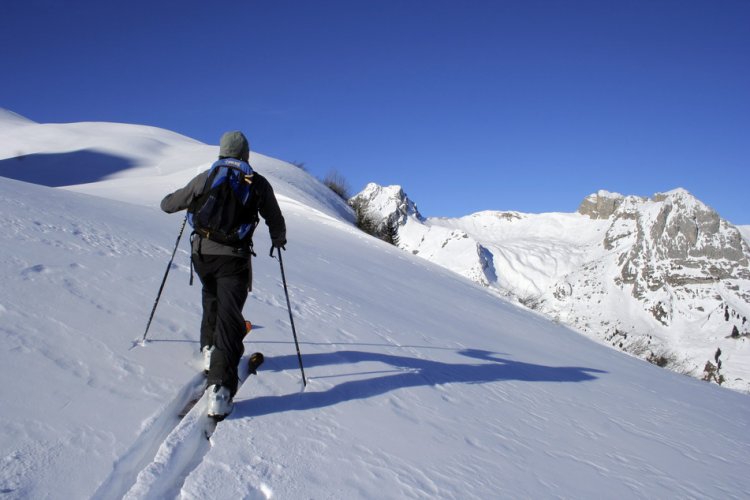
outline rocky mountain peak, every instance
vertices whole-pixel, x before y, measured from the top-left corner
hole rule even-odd
[[[725,280],[750,279],[750,249],[737,228],[723,219],[713,210],[683,188],[663,193],[658,193],[649,199],[626,197],[611,216],[611,224],[603,241],[604,249],[616,251],[620,272],[615,281],[624,286],[631,286],[632,296],[643,303],[645,307],[662,324],[669,325],[674,317],[676,295],[709,297],[712,293],[712,287]]]
[[[408,217],[414,217],[420,221],[425,220],[419,212],[415,203],[407,196],[402,187],[398,185],[382,186],[375,183],[369,183],[362,191],[349,200],[350,205],[358,204],[380,223],[387,222],[404,225]]]
[[[593,219],[608,219],[617,209],[622,203],[625,197],[618,193],[611,193],[605,190],[601,190],[586,197],[580,205],[577,212],[588,216]]]
[[[683,188],[663,193],[658,193],[648,200],[636,197],[626,197],[612,215],[612,224],[605,240],[605,246],[614,248],[614,242],[625,234],[634,231],[644,250],[648,249],[649,256],[661,259],[674,259],[685,265],[691,259],[725,260],[746,267],[748,263],[748,248],[737,228],[719,216],[717,212],[700,201]],[[632,220],[635,224],[626,224],[625,220]],[[727,276],[715,276],[719,279]]]

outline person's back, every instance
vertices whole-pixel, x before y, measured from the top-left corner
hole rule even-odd
[[[205,362],[209,400],[208,415],[218,419],[223,418],[232,410],[232,399],[237,389],[237,367],[244,350],[245,321],[242,311],[252,284],[251,260],[252,254],[252,233],[261,215],[268,226],[273,246],[277,248],[284,248],[286,241],[286,231],[285,222],[272,188],[268,181],[249,166],[249,147],[246,137],[240,132],[227,132],[221,137],[219,163],[223,165],[235,163],[247,176],[252,172],[250,187],[247,198],[242,203],[242,216],[237,219],[252,226],[249,230],[235,241],[217,237],[196,227],[191,238],[192,246],[191,262],[202,283],[203,318],[201,324],[200,343]],[[166,196],[161,203],[161,209],[168,213],[189,209],[191,219],[195,220],[195,211],[206,203],[195,203],[214,187],[210,169],[195,177],[184,187]],[[228,195],[223,198],[221,203],[234,203]],[[231,211],[239,210],[235,205]]]

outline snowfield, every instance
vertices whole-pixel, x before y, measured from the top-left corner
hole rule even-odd
[[[59,171],[55,187],[0,177],[0,205],[5,222],[0,237],[0,364],[4,382],[0,387],[0,494],[10,498],[261,498],[749,498],[750,397],[671,372],[613,350],[505,300],[472,281],[362,233],[353,226],[351,211],[315,179],[290,164],[254,154],[250,163],[274,185],[289,228],[284,263],[308,384],[303,391],[277,260],[268,257],[270,243],[264,224],[256,231],[253,290],[244,311],[255,327],[245,340],[246,352],[263,351],[267,363],[241,387],[233,414],[206,440],[199,425],[176,416],[201,377],[198,347],[200,287],[190,287],[187,233],[183,236],[145,346],[133,346],[142,335],[183,218],[160,212],[157,202],[209,164],[218,148],[149,127],[94,124],[38,125],[6,112],[0,116],[0,176],[32,175],[13,163]],[[67,154],[82,150],[105,152],[97,161],[118,157],[98,179],[94,167],[82,178]]]

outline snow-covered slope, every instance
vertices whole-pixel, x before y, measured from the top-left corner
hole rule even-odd
[[[740,231],[682,188],[647,199],[601,191],[586,198],[577,213],[528,214],[486,211],[456,219],[423,218],[399,186],[382,187],[372,183],[351,200],[361,204],[377,220],[398,223],[398,246],[544,313],[607,344],[675,370],[720,382],[725,386],[750,393],[750,270],[750,248],[740,235]],[[722,369],[714,373],[717,349],[721,351]]]
[[[181,135],[161,129],[139,125],[102,123],[37,124],[8,111],[0,109],[0,176],[50,186],[64,186],[71,190],[149,206],[157,206],[165,192],[187,183],[194,175],[208,168],[217,156],[217,149]],[[289,169],[291,165],[251,151],[250,163],[260,172],[283,180],[276,188],[277,193],[335,217],[352,218],[351,211],[342,200],[330,196],[328,188],[310,180],[310,175],[300,169]]]
[[[750,446],[750,400],[747,396],[668,372],[602,346],[531,311],[515,306],[456,274],[365,235],[336,213],[333,195],[326,200],[315,179],[300,177],[297,168],[280,162],[266,173],[278,192],[305,193],[301,200],[282,195],[281,203],[290,231],[284,262],[309,386],[303,392],[277,262],[261,252],[254,262],[254,289],[244,313],[257,326],[246,340],[246,350],[262,350],[268,358],[260,373],[241,388],[234,413],[218,427],[210,442],[178,426],[177,412],[200,367],[197,344],[201,292],[188,286],[187,243],[182,241],[145,347],[130,348],[142,333],[182,219],[156,210],[152,200],[140,205],[0,178],[0,204],[7,228],[0,233],[0,366],[4,382],[0,387],[0,490],[5,498],[541,498],[748,497],[750,484],[745,465]],[[134,177],[131,173],[103,183],[109,193],[121,182],[118,198],[131,200]],[[259,229],[255,246],[268,247],[267,235]],[[155,178],[145,173],[144,190]]]

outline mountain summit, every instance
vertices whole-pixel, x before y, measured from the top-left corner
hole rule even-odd
[[[399,246],[531,307],[617,348],[672,369],[743,391],[750,391],[750,359],[746,346],[750,329],[750,249],[738,229],[683,188],[656,194],[650,198],[624,195],[603,190],[585,197],[576,214],[529,214],[487,211],[456,219],[415,217],[397,208],[413,203],[398,185],[384,188],[371,184],[353,199],[363,202],[378,221],[398,220]],[[717,348],[723,352],[724,361],[718,373]]]

